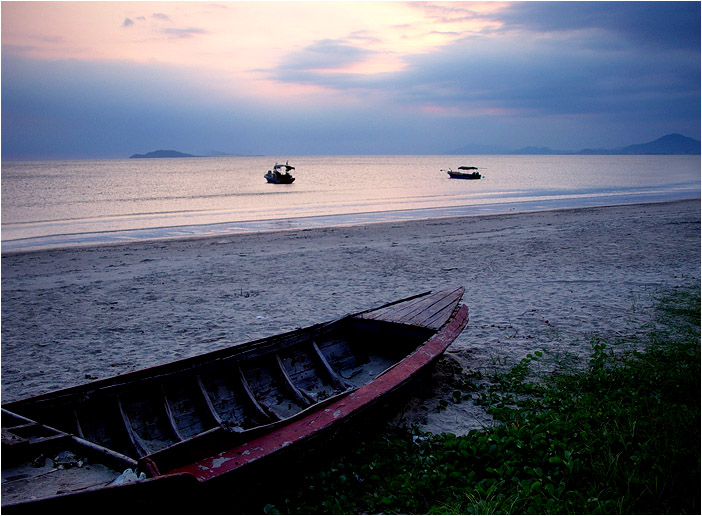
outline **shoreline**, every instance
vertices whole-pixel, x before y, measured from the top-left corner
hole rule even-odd
[[[470,315],[468,326],[448,351],[448,359],[471,371],[491,368],[498,357],[514,362],[539,349],[554,357],[589,355],[591,335],[619,336],[637,332],[650,321],[656,293],[700,281],[700,199],[658,203],[562,209],[520,213],[383,222],[358,225],[237,234],[2,253],[2,397],[6,401],[103,378],[307,326],[427,290],[464,284]],[[403,417],[427,430],[460,433],[489,422],[483,412],[468,403],[435,410],[443,389],[450,389],[451,367],[439,367],[433,385],[437,392],[408,409]]]
[[[167,241],[224,237],[230,235],[343,227],[368,224],[394,223],[415,220],[427,220],[453,218],[490,216],[506,214],[522,214],[546,211],[655,204],[698,200],[700,197],[680,198],[666,194],[649,194],[650,200],[642,199],[641,195],[625,196],[585,196],[578,199],[582,204],[573,206],[574,198],[566,198],[424,208],[306,216],[292,218],[266,219],[144,228],[81,232],[19,238],[2,241],[0,254],[107,245],[116,245],[133,242]]]

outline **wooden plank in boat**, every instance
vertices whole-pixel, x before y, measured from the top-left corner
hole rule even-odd
[[[413,300],[383,309],[365,314],[360,316],[367,319],[379,320],[391,322],[395,322],[405,324],[414,317],[429,310],[435,313],[432,307],[437,301],[444,298],[445,293],[440,293]]]
[[[456,308],[457,303],[450,303],[432,317],[429,318],[421,324],[421,325],[431,329],[440,329],[442,325],[446,322]]]
[[[447,293],[441,292],[430,295],[428,293],[420,297],[410,299],[399,303],[395,303],[378,309],[360,314],[359,317],[378,320],[398,320],[406,315],[431,305],[438,297],[442,297]]]
[[[415,314],[406,320],[406,323],[425,327],[438,330],[449,318],[456,307],[463,293],[462,290],[458,292],[452,292],[449,296],[439,299],[430,307],[422,311]]]
[[[442,291],[370,312],[358,315],[360,318],[420,326],[435,329],[439,329],[451,314],[464,292],[463,287],[450,291]]]

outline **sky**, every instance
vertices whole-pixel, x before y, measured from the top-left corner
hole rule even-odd
[[[221,2],[1,2],[1,32],[2,160],[126,158],[131,155],[166,148],[203,156],[216,153],[260,155],[442,154],[461,148],[479,153],[539,145],[561,150],[617,147],[650,141],[674,132],[700,140],[701,86],[700,2],[360,2],[287,1]]]

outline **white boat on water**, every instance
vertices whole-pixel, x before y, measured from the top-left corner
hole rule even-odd
[[[478,171],[478,167],[466,166],[458,167],[458,171],[454,171],[450,169],[447,172],[450,178],[461,179],[481,179],[481,175]]]

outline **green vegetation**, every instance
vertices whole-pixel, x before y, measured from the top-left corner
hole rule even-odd
[[[454,392],[447,404],[475,399],[503,424],[459,437],[452,435],[423,435],[404,429],[389,429],[384,436],[365,442],[325,470],[308,477],[305,484],[284,493],[264,507],[267,513],[347,514],[360,513],[444,514],[535,513],[700,514],[700,300],[699,291],[678,291],[661,301],[657,326],[636,352],[628,343],[592,340],[592,352],[586,368],[535,374],[533,365],[545,359],[540,352],[532,353],[506,373],[498,374],[483,388],[467,377],[464,390]]]

